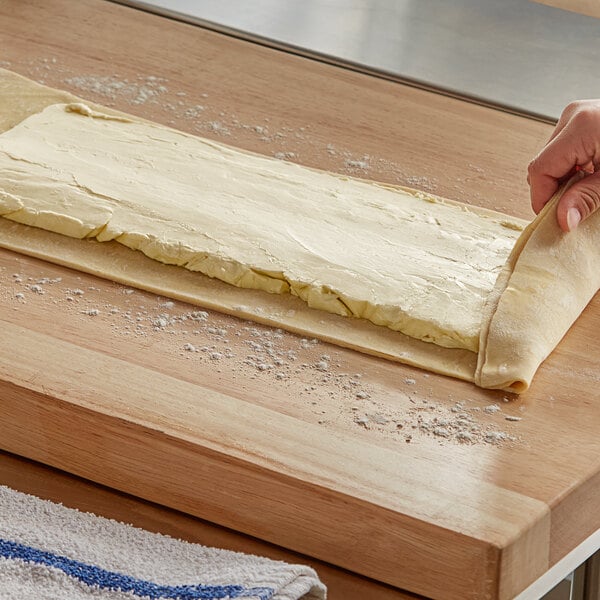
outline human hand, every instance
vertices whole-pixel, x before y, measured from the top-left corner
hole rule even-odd
[[[550,199],[562,183],[580,169],[589,175],[572,185],[562,196],[556,210],[557,221],[561,229],[566,232],[571,231],[583,220],[600,208],[600,100],[583,100],[569,104],[564,110],[547,144],[537,156],[529,163],[528,171],[532,208],[537,214]]]

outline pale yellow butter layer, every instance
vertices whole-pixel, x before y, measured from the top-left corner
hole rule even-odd
[[[53,105],[0,135],[0,214],[9,219],[77,238],[94,237],[101,241],[115,240],[163,263],[176,264],[240,287],[297,295],[310,306],[344,316],[354,316],[448,348],[462,348],[477,352],[484,304],[525,222],[487,211],[473,211],[462,205],[323,172],[244,152],[156,125],[97,113],[80,104]]]

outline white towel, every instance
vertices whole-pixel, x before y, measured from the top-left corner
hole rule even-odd
[[[140,600],[145,599],[194,600],[230,599],[259,600],[324,600],[327,592],[314,571],[306,566],[289,564],[260,557],[188,543],[66,507],[0,486],[0,600],[88,600],[92,598],[106,600]]]

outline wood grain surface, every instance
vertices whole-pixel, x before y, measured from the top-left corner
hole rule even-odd
[[[0,351],[0,444],[4,449],[432,598],[511,598],[600,526],[600,481],[598,371],[598,300],[594,300],[540,370],[529,393],[517,398],[262,327],[211,312],[197,321],[189,316],[195,308],[2,250],[0,254],[0,313],[3,341]],[[268,155],[279,154],[302,164],[404,185],[524,217],[530,216],[524,167],[551,132],[547,125],[351,72],[97,0],[52,2],[0,2],[1,65],[37,80],[127,112]]]

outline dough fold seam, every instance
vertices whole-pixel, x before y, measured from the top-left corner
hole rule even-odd
[[[599,261],[600,226],[598,214],[592,215],[573,232],[565,233],[559,228],[556,218],[556,207],[564,192],[581,177],[576,175],[560,187],[536,218],[532,221],[518,239],[486,302],[480,336],[480,344],[474,382],[481,387],[521,393],[528,389],[538,368],[560,341],[600,287]]]

